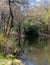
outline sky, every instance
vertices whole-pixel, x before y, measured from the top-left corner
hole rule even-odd
[[[41,0],[30,0],[31,5],[33,5],[40,1]]]

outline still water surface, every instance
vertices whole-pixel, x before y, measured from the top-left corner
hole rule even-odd
[[[24,53],[21,57],[21,58],[24,64],[25,63],[27,65],[50,65],[50,38],[46,38],[42,37],[44,38],[27,38],[21,39],[21,47],[24,51]]]

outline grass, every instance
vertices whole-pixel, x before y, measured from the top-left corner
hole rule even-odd
[[[4,55],[0,53],[0,60],[7,58],[5,57],[4,56]]]
[[[13,61],[13,65],[19,65],[19,64],[18,60],[13,57],[12,55],[8,55],[8,59],[7,57],[4,57],[4,55],[0,53],[0,65],[11,65]]]

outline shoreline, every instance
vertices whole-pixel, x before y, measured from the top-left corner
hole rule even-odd
[[[0,65],[13,65],[11,64],[16,65],[24,65],[20,59],[12,59],[14,60],[8,59],[2,59],[4,60],[0,60]]]

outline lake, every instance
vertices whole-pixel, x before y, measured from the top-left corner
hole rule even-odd
[[[28,38],[22,38],[20,41],[20,46],[24,51],[24,53],[21,57],[21,58],[24,64],[25,63],[27,65],[50,65],[50,38],[43,37],[39,38],[41,37],[35,38],[30,37]]]

